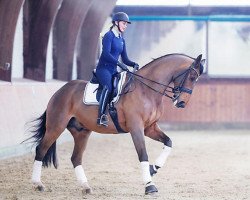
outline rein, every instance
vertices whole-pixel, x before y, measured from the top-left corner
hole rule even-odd
[[[192,66],[192,64],[189,68],[182,73],[177,76],[170,81],[167,85],[153,80],[140,75],[130,71],[126,71],[134,77],[140,77],[138,78],[134,78],[137,80],[141,83],[146,86],[152,90],[156,92],[173,100],[174,100],[178,97],[170,96],[167,92],[175,94],[177,93],[180,95],[181,92],[185,92],[189,94],[192,94],[192,90],[188,88],[183,87],[185,81],[187,77],[189,72],[192,70],[194,70],[195,71],[197,75],[197,80],[199,76],[199,75],[196,69],[195,70]],[[158,85],[166,87],[164,88],[166,89],[162,92],[158,90],[157,90],[144,82],[145,81],[140,80],[139,78],[149,81]],[[179,86],[173,87],[169,86],[169,84],[173,82],[178,78],[182,76],[183,76],[184,74],[184,76]]]
[[[154,91],[160,94],[169,98],[173,99],[174,98],[166,93],[167,92],[173,93],[174,88],[170,86],[169,85],[172,81],[171,82],[170,81],[168,85],[157,82],[157,81],[152,80],[137,74],[136,74],[133,72],[128,71],[128,73],[133,74],[131,75],[136,76],[148,81],[152,82],[158,85],[166,87],[166,90],[165,88],[164,92],[159,91],[152,87],[147,84],[138,78],[134,78],[137,80],[141,83],[149,88]],[[167,90],[170,89],[172,90]]]

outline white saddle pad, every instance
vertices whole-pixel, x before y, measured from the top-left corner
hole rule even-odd
[[[99,103],[96,98],[97,89],[99,85],[100,84],[95,84],[88,82],[85,88],[85,89],[83,97],[83,103],[87,105],[99,105]],[[119,94],[121,93],[123,84],[124,84],[126,76],[126,72],[121,72],[121,77],[118,84],[118,92],[115,98],[113,98],[112,102],[115,103],[117,103],[119,99],[120,95]]]

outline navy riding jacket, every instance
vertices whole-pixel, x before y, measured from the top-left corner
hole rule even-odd
[[[129,66],[133,66],[136,64],[130,60],[129,59],[127,55],[125,41],[121,36],[117,37],[115,35],[112,30],[109,30],[104,36],[102,40],[102,51],[96,70],[96,74],[98,79],[102,86],[106,85],[111,92],[112,88],[112,77],[116,72],[117,74],[117,64],[120,56],[121,56],[123,63]]]

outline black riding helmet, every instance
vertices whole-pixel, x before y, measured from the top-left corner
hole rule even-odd
[[[114,14],[112,18],[112,22],[114,23],[116,21],[120,22],[118,21],[124,21],[130,24],[132,23],[129,21],[129,18],[127,14],[123,12],[118,12]]]

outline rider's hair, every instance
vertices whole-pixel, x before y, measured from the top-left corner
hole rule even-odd
[[[116,26],[114,21],[113,20],[112,25],[110,28],[111,31],[115,26]]]

